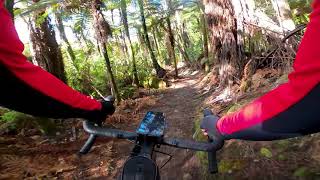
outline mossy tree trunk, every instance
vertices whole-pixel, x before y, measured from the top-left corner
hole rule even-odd
[[[112,91],[112,95],[116,98],[118,102],[120,101],[120,97],[117,86],[115,78],[112,71],[110,60],[107,49],[107,46],[108,36],[111,35],[111,30],[110,26],[105,19],[103,14],[101,10],[101,6],[102,2],[99,0],[93,0],[91,5],[91,9],[93,17],[94,28],[97,41],[102,53],[105,60],[108,76],[109,81],[111,85]]]
[[[130,36],[129,28],[127,16],[127,7],[126,0],[121,0],[121,4],[122,20],[123,23],[125,28],[125,34],[130,47],[131,52],[132,64],[132,65],[133,83],[137,86],[139,87],[140,85],[138,77],[137,69],[136,64],[135,50],[134,49]]]
[[[46,16],[44,11],[38,12],[34,15],[33,21],[29,23],[30,33],[30,37],[32,44],[32,49],[34,54],[33,58],[33,62],[37,64],[41,67],[61,80],[66,83],[67,81],[65,72],[63,59],[61,51],[56,39],[54,27],[52,26],[50,18]],[[38,0],[34,0],[34,4],[40,1]]]
[[[166,16],[167,28],[168,38],[166,38],[170,41],[166,43],[169,45],[169,49],[168,49],[170,60],[173,62],[175,71],[175,77],[178,77],[177,58],[176,60],[175,49],[175,42],[173,33],[171,25],[170,16],[168,16],[167,18]]]
[[[232,85],[236,79],[237,76],[238,78],[241,74],[241,69],[238,65],[240,61],[237,49],[237,33],[236,18],[234,12],[234,8],[231,0],[204,0],[205,11],[211,35],[210,39],[211,51],[215,57],[215,62],[219,67],[220,86]]]
[[[140,16],[142,24],[144,40],[150,55],[154,69],[156,70],[157,77],[162,78],[166,75],[166,73],[165,69],[162,68],[159,64],[154,53],[153,49],[152,49],[148,34],[148,32],[146,24],[145,16],[144,11],[144,7],[143,0],[138,0],[138,3],[140,12]]]
[[[73,49],[66,35],[64,26],[61,14],[59,13],[61,12],[57,12],[56,14],[55,12],[56,25],[59,32],[60,38],[63,40],[67,47],[67,52],[69,56],[69,57],[73,63],[77,70],[79,70],[75,61],[76,61],[76,57],[74,53]]]

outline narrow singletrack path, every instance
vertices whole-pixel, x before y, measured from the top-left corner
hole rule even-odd
[[[171,86],[160,95],[155,105],[149,108],[145,109],[143,113],[150,111],[156,111],[165,113],[167,124],[166,136],[171,137],[178,137],[192,139],[195,117],[202,102],[197,93],[199,91],[197,87],[199,78],[199,75],[190,75],[183,77],[181,77],[173,82]],[[164,180],[189,179],[199,179],[200,168],[199,163],[193,152],[189,150],[185,150],[162,146],[159,150],[170,154],[173,156],[171,161],[166,166],[161,169],[161,179]],[[124,153],[128,154],[131,147],[128,150],[128,145],[120,144],[114,146],[114,151],[117,152],[115,156],[122,157],[118,162],[118,169],[125,160]],[[164,155],[158,154],[157,162],[160,167],[169,157]]]
[[[125,161],[129,156],[134,144],[130,142],[123,140],[109,138],[99,137],[95,145],[87,155],[78,156],[77,153],[86,140],[87,134],[83,132],[81,122],[76,120],[64,126],[65,135],[51,138],[45,138],[38,134],[29,136],[12,136],[0,137],[0,179],[62,179],[116,179]],[[119,116],[121,121],[112,121],[112,117],[106,122],[113,125],[117,128],[134,131],[147,111],[157,111],[164,112],[167,119],[167,129],[166,136],[171,137],[179,137],[188,139],[192,139],[195,117],[203,100],[198,98],[198,81],[201,75],[187,75],[172,82],[170,87],[134,100],[127,100],[124,104],[130,104],[129,109],[127,106],[123,107],[118,107],[118,112],[113,117]],[[161,180],[184,180],[199,179],[200,169],[200,164],[192,151],[177,149],[169,147],[161,146],[160,151],[168,153],[173,156],[171,161],[161,169]],[[80,134],[77,140],[68,140],[72,137],[70,129],[73,125],[78,128]],[[158,153],[157,163],[162,166],[169,157]]]

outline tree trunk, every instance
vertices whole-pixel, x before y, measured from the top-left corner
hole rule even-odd
[[[79,69],[75,61],[76,59],[76,57],[73,50],[71,45],[68,39],[67,38],[64,27],[62,19],[61,14],[57,12],[58,13],[55,13],[56,22],[57,26],[57,28],[59,31],[60,37],[64,42],[67,46],[67,50],[69,57],[73,63],[76,69],[79,70]]]
[[[256,27],[252,25],[257,24],[258,24],[257,19],[255,13],[255,1],[253,0],[233,0],[233,5],[235,8],[235,15],[237,19],[237,49],[239,57],[240,60],[239,63],[240,68],[244,70],[243,73],[243,80],[247,82],[247,78],[252,76],[251,75],[255,72],[249,72],[249,70],[253,70],[255,68],[248,68],[248,64],[252,65],[257,62],[255,61],[250,60],[250,64],[248,60],[252,59],[252,54],[258,53],[256,49],[260,49],[261,44],[263,44],[259,42],[264,41],[263,38],[252,38],[252,36],[254,36],[257,31]],[[245,53],[245,49],[247,50]]]
[[[168,34],[167,29],[165,29],[165,46],[167,54],[165,58],[165,65],[173,66],[172,65],[172,61],[173,63],[172,58],[173,60],[172,56],[170,40],[169,33]]]
[[[125,54],[129,56],[130,55],[128,46],[129,46],[131,45],[126,42],[126,37],[125,32],[122,31],[124,30],[120,30],[120,34],[119,37],[121,41],[120,42],[122,48],[125,52]],[[130,61],[128,60],[127,59],[127,63],[130,64]]]
[[[245,65],[247,62],[243,61],[245,60],[244,53],[245,55],[245,46],[244,42],[247,35],[250,35],[250,27],[244,25],[248,22],[252,24],[253,19],[252,18],[254,11],[254,1],[252,0],[232,0],[232,3],[234,8],[234,12],[236,20],[236,26],[237,32],[236,36],[237,44],[237,53],[239,61],[238,62],[238,66],[241,71],[243,70]]]
[[[203,50],[205,61],[206,59],[205,66],[205,72],[208,72],[210,68],[209,55],[208,38],[208,34],[207,23],[204,13],[201,18],[202,18],[203,25],[202,26],[203,43]]]
[[[84,42],[87,49],[90,49],[90,45],[88,45],[93,43],[89,40],[87,38],[84,34],[84,31],[82,30],[80,30],[80,36],[81,38]]]
[[[111,84],[113,97],[114,95],[118,102],[120,101],[120,97],[118,91],[118,90],[115,79],[113,74],[109,57],[107,50],[107,46],[108,36],[111,35],[111,29],[109,25],[105,19],[103,14],[100,8],[101,8],[101,1],[97,0],[93,0],[91,8],[92,8],[93,19],[95,34],[99,45],[105,60],[110,84]]]
[[[158,55],[161,59],[162,57],[162,55],[160,50],[159,47],[158,41],[156,36],[155,29],[158,27],[153,27],[152,29],[152,33],[153,39],[156,49],[158,53]]]
[[[167,64],[166,60],[167,61],[165,56],[161,49],[159,48],[162,46],[164,46],[163,41],[160,41],[164,38],[162,38],[163,36],[159,30],[162,25],[160,25],[156,28],[154,27],[153,29],[155,39],[156,38],[159,50],[159,55]]]
[[[173,60],[175,71],[175,77],[178,77],[178,73],[177,62],[175,54],[174,45],[174,38],[171,26],[170,17],[169,15],[166,19],[167,25],[168,37],[169,43],[168,41],[169,46],[168,53],[169,51],[169,56],[171,60],[172,62]]]
[[[160,28],[154,28],[153,30],[155,31],[155,35],[158,39],[158,44],[160,48],[162,44],[163,46],[163,42],[161,42],[161,40],[163,36],[163,34],[161,34],[160,30],[159,32]],[[162,26],[161,24],[160,27]]]
[[[188,47],[190,47],[190,40],[187,32],[185,28],[185,23],[181,21],[180,13],[177,11],[176,10],[175,17],[175,18],[177,26],[177,32],[180,32],[177,34],[176,43],[177,47],[180,52],[181,55],[185,62],[188,67],[191,67],[191,61],[189,56],[187,52],[188,52]]]
[[[204,11],[204,7],[201,3],[200,5],[199,3],[200,9],[202,12],[200,16],[200,18],[203,40],[203,53],[205,61],[205,72],[208,72],[210,68],[209,58],[209,54],[208,37],[208,29],[207,24],[208,26],[207,19],[206,15]]]
[[[231,0],[204,0],[205,10],[207,17],[208,25],[211,32],[211,38],[210,40],[212,51],[215,55],[215,60],[220,68],[219,72],[220,80],[220,86],[224,86],[233,84],[235,77],[241,76],[241,69],[237,66],[239,61],[238,57],[237,46],[237,35],[236,20]]]
[[[36,24],[36,20],[46,12],[42,12],[36,14],[33,22],[29,24],[30,32],[30,38],[32,42],[32,48],[34,53],[33,62],[37,64],[41,67],[61,80],[66,83],[67,82],[62,55],[61,51],[58,44],[56,40],[55,33],[54,29],[50,22],[50,18],[46,16],[38,27]],[[38,2],[37,0],[33,2]]]
[[[136,65],[136,61],[134,48],[132,44],[132,42],[130,36],[129,27],[127,17],[127,11],[126,6],[127,8],[126,1],[127,0],[121,0],[121,5],[122,19],[125,29],[125,34],[129,43],[130,48],[131,52],[132,62],[132,71],[134,84],[135,84],[139,87],[140,85],[138,77],[137,69]]]
[[[170,14],[174,12],[173,5],[171,0],[166,0],[167,6],[168,4],[169,13],[168,13],[166,18],[167,26],[169,41],[170,41],[169,54],[171,61],[173,61],[175,70],[175,77],[179,77],[178,76],[177,59],[175,53],[175,41],[173,33],[172,27],[171,27]]]
[[[137,34],[139,42],[139,43],[142,48],[139,48],[140,50],[143,54],[143,56],[145,59],[146,61],[146,57],[150,56],[149,55],[146,45],[146,43],[140,28],[138,27],[135,29],[137,30]]]
[[[5,5],[4,3],[6,9],[7,9],[10,14],[13,21],[14,21],[14,9],[13,11],[14,4],[14,0],[6,0],[4,1]]]
[[[180,45],[178,41],[177,44],[178,49],[182,55],[184,59],[184,60],[189,68],[190,66],[191,68],[191,61],[189,56],[187,52],[185,47],[183,46],[185,45]],[[179,38],[182,39],[181,35]]]
[[[295,29],[295,25],[292,19],[292,15],[290,7],[287,0],[271,0],[273,7],[277,15],[280,26],[283,30],[284,33],[286,33]]]
[[[166,72],[158,63],[153,50],[151,46],[148,34],[148,32],[145,19],[143,4],[143,0],[138,0],[139,7],[141,20],[143,28],[143,33],[145,42],[147,47],[149,51],[150,56],[152,61],[153,66],[156,71],[157,77],[162,78],[165,76]]]
[[[117,45],[121,52],[121,54],[122,54],[126,57],[128,57],[128,53],[127,49],[126,44],[122,44],[121,40],[120,42],[122,32],[121,31],[120,29],[120,38],[117,33],[114,33],[113,36],[114,37],[116,41],[116,45]],[[111,16],[111,20],[113,25],[116,26],[114,18],[114,10],[116,9],[112,9],[110,10]],[[128,64],[127,58],[125,58],[125,62],[126,64],[124,65],[128,66],[129,62]]]

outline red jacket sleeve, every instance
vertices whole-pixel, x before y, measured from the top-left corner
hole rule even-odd
[[[308,133],[308,129],[313,129],[312,132],[314,132],[314,126],[317,126],[320,131],[320,120],[314,112],[317,108],[315,108],[316,104],[320,102],[319,96],[320,92],[318,87],[320,80],[320,48],[319,44],[320,40],[320,1],[316,0],[313,6],[315,8],[310,17],[310,22],[307,27],[307,29],[301,43],[294,63],[294,71],[289,76],[289,81],[261,97],[257,99],[240,110],[234,113],[225,116],[220,119],[217,124],[217,129],[223,134],[232,138],[260,140],[275,139],[287,137],[280,134],[273,136],[267,137],[269,133],[267,131],[272,132],[281,132],[288,135],[304,134]],[[302,114],[309,114],[314,113],[311,117],[303,117]],[[303,109],[305,106],[298,104],[302,102],[310,107]],[[297,117],[291,117],[299,112],[300,111],[301,116]],[[290,128],[291,124],[296,124],[296,128]],[[266,124],[274,124],[267,128]],[[304,100],[307,96],[309,101]],[[307,122],[313,120],[312,124]],[[284,129],[288,129],[285,131],[280,131]]]
[[[74,116],[79,117],[86,116],[87,112],[98,111],[102,108],[101,103],[93,99],[74,90],[49,73],[27,61],[26,57],[22,53],[24,47],[18,36],[8,12],[4,8],[0,0],[0,81],[1,85],[0,92],[0,105],[31,114],[54,117],[65,117]]]

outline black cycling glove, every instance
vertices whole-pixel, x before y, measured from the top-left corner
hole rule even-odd
[[[114,106],[112,101],[108,101],[102,100],[100,101],[101,105],[102,105],[100,110],[96,110],[89,112],[88,113],[85,117],[87,119],[95,123],[100,124],[108,117],[106,116],[112,115],[115,111],[115,106]]]
[[[219,117],[215,115],[208,109],[207,108],[204,112],[204,117],[200,125],[200,128],[206,132],[210,140],[218,144],[221,144],[221,148],[223,144],[223,142],[225,139],[221,133],[219,131],[216,126],[219,119]]]

